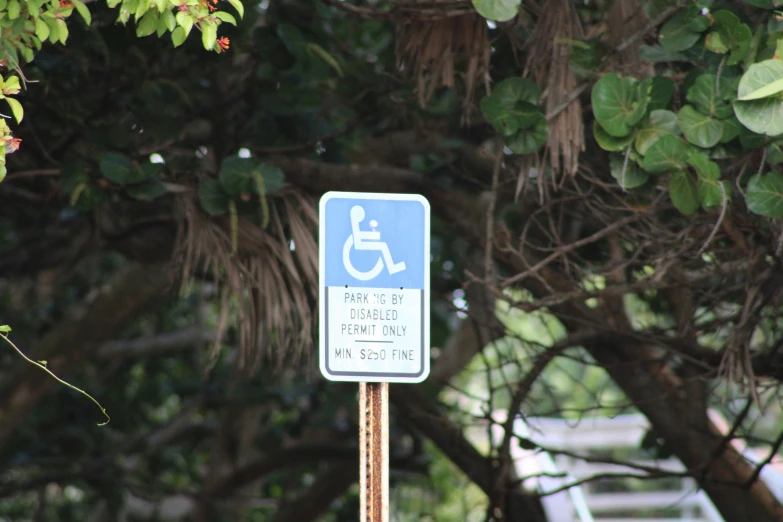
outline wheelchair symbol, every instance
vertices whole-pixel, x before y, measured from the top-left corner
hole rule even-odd
[[[360,281],[368,281],[373,279],[381,273],[385,262],[390,275],[407,269],[404,262],[394,263],[392,259],[388,245],[380,240],[380,232],[375,230],[378,225],[375,219],[369,222],[372,231],[364,231],[360,230],[360,224],[365,218],[365,211],[363,207],[356,205],[351,209],[350,214],[352,234],[346,240],[343,250],[343,259],[344,267],[351,276]],[[355,269],[350,260],[350,252],[352,248],[356,250],[375,250],[380,251],[382,255],[371,270],[364,272]]]

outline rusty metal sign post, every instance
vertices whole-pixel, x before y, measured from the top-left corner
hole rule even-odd
[[[421,195],[330,192],[321,197],[319,212],[319,305],[320,370],[327,380],[359,382],[361,522],[389,522],[389,383],[417,383],[426,380],[430,370],[430,205]]]
[[[388,486],[389,454],[388,392],[389,388],[388,383],[373,383],[361,382],[359,386],[360,426],[359,440],[360,444],[360,479],[361,489],[360,496],[361,522],[389,522]]]

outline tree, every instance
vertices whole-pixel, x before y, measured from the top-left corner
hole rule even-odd
[[[783,27],[773,2],[684,2],[623,0],[586,5],[560,0],[541,2],[372,3],[277,1],[257,4],[213,1],[89,3],[8,0],[0,9],[5,67],[2,90],[16,121],[1,128],[8,173],[0,187],[0,287],[16,344],[56,373],[91,391],[113,416],[106,428],[93,426],[99,412],[9,351],[0,380],[0,450],[4,464],[0,491],[10,517],[110,520],[123,514],[142,519],[271,520],[353,519],[356,509],[355,388],[321,382],[312,366],[317,286],[316,199],[327,190],[423,193],[433,208],[433,373],[423,386],[392,386],[394,470],[424,488],[429,467],[455,466],[486,495],[486,517],[535,522],[544,518],[535,494],[522,489],[508,449],[519,441],[502,420],[506,435],[487,455],[463,434],[464,413],[444,395],[480,363],[502,371],[486,384],[485,412],[531,410],[551,361],[572,359],[600,368],[695,477],[728,522],[782,520],[783,507],[728,440],[759,436],[750,420],[774,398],[781,378],[779,297],[783,184],[781,173],[783,63],[778,59]],[[726,394],[750,396],[727,437],[715,429],[706,408]],[[516,331],[497,311],[511,309],[543,320],[533,334]],[[774,456],[783,434],[764,434]],[[466,307],[454,309],[454,294],[460,291]]]

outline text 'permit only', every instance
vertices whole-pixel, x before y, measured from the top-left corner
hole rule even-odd
[[[430,205],[425,198],[418,195],[329,192],[320,200],[319,260],[320,278],[320,369],[327,379],[341,381],[387,382],[422,382],[429,374]]]

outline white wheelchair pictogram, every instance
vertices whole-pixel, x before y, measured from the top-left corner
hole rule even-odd
[[[364,231],[360,230],[360,224],[365,218],[365,209],[357,204],[351,209],[350,214],[352,234],[348,236],[343,249],[343,263],[348,273],[357,280],[364,281],[372,280],[380,274],[385,264],[391,275],[406,269],[405,262],[394,263],[388,246],[386,242],[381,241],[381,233],[375,230],[379,224],[374,220],[369,222],[372,231]],[[376,250],[382,252],[382,257],[378,259],[373,268],[365,272],[357,270],[352,264],[350,258],[350,252],[352,248],[356,250]]]

